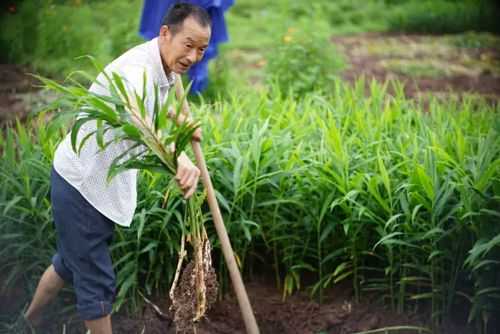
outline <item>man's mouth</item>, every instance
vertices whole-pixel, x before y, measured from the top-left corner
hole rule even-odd
[[[183,69],[185,69],[189,68],[190,65],[185,63],[179,62],[179,63]]]

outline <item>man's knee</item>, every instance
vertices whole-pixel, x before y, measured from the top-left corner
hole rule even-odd
[[[49,294],[57,294],[64,284],[64,281],[60,276],[55,270],[53,265],[50,265],[43,276],[43,281],[45,289]]]

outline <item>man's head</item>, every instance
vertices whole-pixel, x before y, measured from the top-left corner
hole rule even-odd
[[[210,40],[211,30],[211,21],[207,12],[202,8],[195,5],[184,3],[180,3],[172,6],[166,15],[160,28],[159,41],[160,52],[164,68],[168,72],[172,71],[181,74],[185,72],[195,63],[201,60]]]

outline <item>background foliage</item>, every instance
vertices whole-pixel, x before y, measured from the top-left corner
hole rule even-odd
[[[393,310],[419,313],[430,310],[430,318],[436,325],[462,304],[481,333],[500,311],[500,226],[500,174],[499,107],[471,97],[421,102],[405,98],[397,81],[386,85],[359,81],[350,86],[337,77],[345,62],[328,39],[333,35],[367,32],[447,33],[468,32],[448,39],[461,47],[487,46],[496,40],[487,35],[479,39],[474,31],[500,32],[497,5],[492,1],[337,0],[297,1],[238,0],[227,16],[231,39],[211,67],[212,84],[193,107],[207,134],[204,149],[231,240],[247,279],[264,268],[271,272],[284,297],[304,288],[321,301],[324,290],[343,280],[351,281],[356,299],[374,290]],[[24,278],[31,290],[55,250],[55,238],[50,208],[49,175],[54,149],[69,127],[68,121],[51,122],[52,115],[42,114],[0,130],[0,266],[6,287]],[[0,41],[2,61],[28,65],[35,71],[60,79],[76,69],[91,69],[75,58],[89,53],[104,64],[141,40],[136,33],[142,1],[126,1],[16,1],[16,12],[1,14]],[[112,250],[119,283],[118,305],[135,309],[140,303],[139,293],[166,295],[175,267],[185,203],[173,195],[167,178],[146,172],[140,175],[138,208],[131,229],[117,228]],[[206,223],[216,248],[215,259],[222,286],[227,287],[228,279],[211,223]]]
[[[329,95],[309,94],[299,101],[280,95],[254,94],[196,108],[196,113],[210,137],[203,143],[208,163],[235,251],[246,274],[268,267],[285,296],[300,288],[308,288],[313,295],[321,298],[323,290],[344,279],[352,280],[356,299],[368,291],[379,291],[383,299],[396,310],[407,311],[429,306],[437,323],[455,304],[467,302],[472,307],[470,315],[483,326],[483,316],[498,313],[498,256],[500,241],[499,217],[500,153],[498,110],[480,101],[473,100],[441,102],[431,101],[425,114],[421,106],[399,95],[389,98],[385,87],[372,82],[369,96],[365,98],[362,81],[352,88],[338,81]],[[1,166],[0,228],[1,254],[4,271],[9,272],[11,279],[41,272],[54,250],[54,234],[51,223],[48,176],[55,144],[62,138],[64,124],[45,123],[45,114],[6,130],[0,138]],[[120,284],[119,305],[124,301],[137,302],[137,291],[152,292],[165,291],[173,273],[183,212],[183,202],[174,198],[165,201],[168,180],[145,172],[139,182],[140,201],[131,229],[117,229],[113,252]],[[216,242],[216,257],[223,285],[228,282]],[[314,284],[303,286],[302,277],[313,274]],[[211,237],[215,236],[208,222]]]

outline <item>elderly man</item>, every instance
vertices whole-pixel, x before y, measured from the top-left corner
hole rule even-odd
[[[137,170],[130,170],[120,173],[108,183],[106,179],[108,169],[112,161],[123,152],[127,144],[123,142],[110,145],[100,152],[95,138],[88,141],[78,156],[72,149],[69,134],[56,149],[51,178],[51,198],[58,239],[57,252],[52,259],[52,263],[42,275],[32,301],[24,316],[24,327],[38,323],[42,307],[54,298],[65,283],[73,284],[77,299],[77,310],[92,334],[112,334],[110,315],[115,295],[115,276],[108,247],[113,234],[114,224],[130,226],[136,206],[136,186]],[[175,73],[184,73],[202,58],[210,40],[211,26],[210,17],[203,8],[190,4],[182,3],[173,6],[166,15],[157,38],[132,48],[105,67],[104,72],[115,72],[121,75],[132,89],[141,92],[145,86],[147,96],[154,96],[153,89],[158,86],[162,100],[175,81]],[[196,188],[200,172],[184,153],[178,159],[176,179],[186,198],[191,196]],[[106,82],[101,73],[89,90],[100,94],[107,94]],[[143,85],[144,72],[148,80],[147,84]],[[200,131],[194,134],[195,139],[200,139]]]

